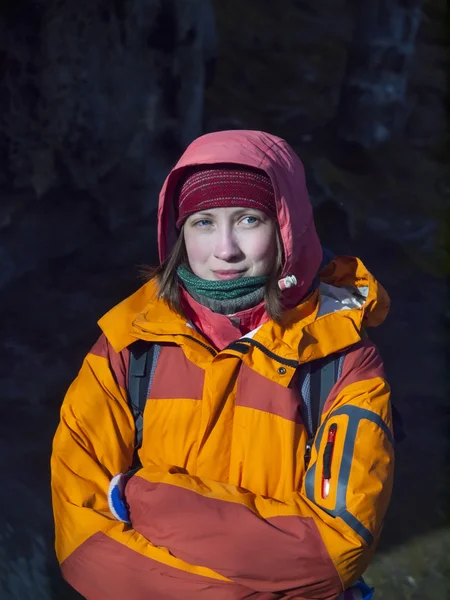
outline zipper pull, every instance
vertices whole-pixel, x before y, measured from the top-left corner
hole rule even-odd
[[[308,468],[311,457],[312,446],[314,439],[315,438],[311,437],[307,440],[306,444],[304,458],[305,472]]]

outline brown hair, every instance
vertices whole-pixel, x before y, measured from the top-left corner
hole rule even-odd
[[[177,274],[177,267],[182,264],[188,267],[188,262],[183,233],[183,227],[174,246],[163,263],[159,267],[144,266],[140,268],[141,276],[147,282],[151,279],[156,279],[159,286],[158,297],[165,299],[169,306],[179,314],[183,314],[180,293],[180,281]],[[267,312],[274,321],[279,322],[282,314],[281,297],[281,292],[278,285],[278,281],[280,276],[284,260],[283,246],[278,226],[276,232],[276,255],[274,263],[265,286],[264,297]]]

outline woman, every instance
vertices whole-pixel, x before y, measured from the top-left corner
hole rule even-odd
[[[103,332],[84,362],[63,403],[52,455],[52,484],[58,558],[65,579],[88,599],[211,599],[215,600],[295,598],[328,600],[364,597],[360,589],[353,587],[373,555],[391,493],[394,460],[389,389],[377,349],[364,334],[363,328],[381,324],[388,311],[388,296],[357,258],[339,256],[321,270],[322,255],[300,160],[285,141],[262,132],[236,131],[208,134],[194,141],[169,175],[161,191],[158,215],[160,268],[144,286],[98,321]],[[321,408],[320,425],[312,445],[304,413],[304,395],[314,393],[300,374],[324,357],[339,356],[339,377]],[[142,423],[135,425],[127,393],[131,346],[138,339],[159,350],[150,375],[150,385]],[[133,460],[136,431],[143,431],[136,470]]]

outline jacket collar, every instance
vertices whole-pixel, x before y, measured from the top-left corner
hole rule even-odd
[[[364,296],[363,301],[359,303],[334,302],[332,310],[323,311],[324,299],[320,288],[311,293],[304,302],[284,313],[282,325],[264,318],[250,331],[244,333],[244,343],[255,346],[260,344],[276,355],[290,360],[294,359],[305,362],[337,352],[359,341],[363,327],[379,325],[384,319],[389,309],[389,299],[386,293],[358,259],[351,257],[338,257],[319,274],[323,285],[337,288],[341,296],[344,291],[349,295]],[[204,348],[211,343],[183,317],[170,309],[166,302],[157,297],[156,283],[150,281],[100,319],[99,324],[115,351],[119,352],[138,338],[162,342],[194,344],[196,351],[200,351],[211,358],[212,354]],[[237,340],[241,335],[241,331],[237,331]],[[230,343],[226,339],[224,346]]]

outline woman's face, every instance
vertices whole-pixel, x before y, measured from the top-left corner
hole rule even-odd
[[[205,280],[226,280],[252,276],[268,275],[272,269],[276,256],[277,249],[276,238],[276,223],[263,212],[255,209],[232,207],[222,207],[196,213],[188,217],[184,225],[184,238],[189,264],[194,274]]]

